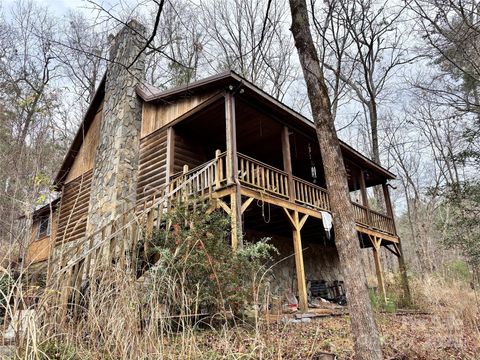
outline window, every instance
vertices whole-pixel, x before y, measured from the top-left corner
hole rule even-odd
[[[41,217],[39,220],[39,222],[37,234],[37,239],[41,239],[42,238],[50,235],[50,221],[49,216],[44,216],[46,217]]]

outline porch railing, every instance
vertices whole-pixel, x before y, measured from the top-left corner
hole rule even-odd
[[[238,179],[245,186],[284,199],[292,199],[295,203],[321,211],[330,211],[330,203],[326,189],[297,177],[292,176],[290,181],[288,173],[245,155],[238,153]],[[224,187],[227,179],[226,174],[226,153],[217,152],[215,159],[198,167],[173,177],[170,185],[174,188],[180,183],[194,177],[196,181],[191,181],[185,191],[187,195],[205,195]],[[355,220],[358,224],[369,227],[391,234],[395,234],[393,219],[352,201],[354,208]]]
[[[354,206],[355,219],[357,223],[365,226],[374,228],[385,232],[391,234],[395,234],[395,228],[394,224],[393,219],[388,216],[375,211],[355,202],[352,202]]]
[[[316,209],[326,211],[330,211],[330,206],[329,201],[328,194],[326,190],[316,185],[299,178],[293,176],[293,180],[295,192],[295,202],[312,207]]]
[[[287,173],[249,157],[238,153],[239,169],[239,181],[243,183],[266,192],[283,198],[289,198],[288,179],[288,175]]]
[[[369,225],[368,216],[368,209],[364,206],[360,204],[353,202],[352,202],[354,210],[354,214],[356,222],[367,226]]]
[[[377,212],[373,210],[370,210],[370,218],[369,225],[374,228],[378,229],[391,234],[395,234],[395,229],[393,219],[389,217],[388,216]]]

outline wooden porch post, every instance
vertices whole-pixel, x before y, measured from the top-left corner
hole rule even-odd
[[[226,166],[226,170],[227,180],[228,184],[233,184],[238,177],[238,168],[237,153],[235,108],[235,101],[234,97],[231,93],[227,92],[225,95],[225,107],[226,129],[226,157],[227,161]]]
[[[305,223],[308,218],[308,215],[304,215],[301,220],[299,217],[299,213],[295,210],[291,214],[290,211],[284,208],[284,210],[292,225],[293,229],[293,240],[295,260],[296,270],[297,285],[299,297],[299,309],[302,311],[308,311],[308,305],[305,274],[303,258],[303,254],[301,238],[301,229]]]
[[[408,280],[407,271],[405,261],[403,254],[401,240],[402,239],[398,238],[398,245],[397,243],[398,254],[397,259],[398,257],[399,268],[402,281],[402,285],[403,289],[404,297],[407,303],[411,303],[411,295],[409,287]],[[389,184],[383,183],[382,185],[386,206],[387,214],[391,217],[393,225],[395,236],[397,233],[393,210],[388,185]]]
[[[371,241],[373,246],[372,248],[375,262],[376,271],[378,286],[384,302],[385,304],[387,301],[385,286],[382,267],[381,262],[380,256],[381,244],[382,239],[380,238],[370,236]]]
[[[287,172],[288,178],[288,193],[290,201],[295,201],[295,194],[293,177],[292,170],[291,153],[289,135],[289,130],[287,126],[284,126],[282,134],[282,151],[283,159],[284,171]]]
[[[173,175],[174,171],[175,141],[175,132],[173,127],[172,126],[167,129],[167,143],[166,164],[166,179],[165,181],[167,185],[170,181],[170,177]]]
[[[365,206],[367,210],[367,221],[370,226],[370,210],[368,202],[368,198],[365,181],[364,174],[364,172],[361,168],[360,171],[360,187],[361,191],[362,199],[363,206]]]
[[[243,230],[242,228],[241,205],[241,199],[240,184],[238,178],[238,164],[236,134],[235,103],[235,99],[232,93],[228,92],[225,95],[225,107],[226,129],[226,164],[227,186],[232,185],[234,186],[234,191],[230,194],[231,224],[231,243],[234,250],[241,246]]]

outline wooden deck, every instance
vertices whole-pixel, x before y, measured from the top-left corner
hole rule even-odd
[[[322,218],[322,212],[331,212],[329,199],[327,190],[321,187],[297,177],[290,175],[286,172],[237,152],[238,178],[241,196],[265,201],[271,204],[295,211],[317,218]],[[183,173],[173,175],[169,185],[173,189],[181,183],[195,176],[196,181],[192,182],[187,190],[189,196],[211,196],[220,199],[234,192],[238,184],[228,181],[227,172],[227,158],[226,153],[217,152],[217,158],[190,170],[186,167]],[[394,243],[398,242],[393,218],[375,211],[357,203],[352,203],[354,207],[354,212],[358,231],[369,235],[373,235]]]

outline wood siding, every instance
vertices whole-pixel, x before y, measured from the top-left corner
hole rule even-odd
[[[27,266],[28,265],[48,260],[52,243],[56,233],[58,217],[56,212],[52,214],[51,219],[52,222],[49,236],[45,236],[39,239],[36,238],[38,229],[40,222],[39,220],[34,221],[32,225],[32,229],[31,234],[30,243],[27,250],[25,262]]]
[[[89,205],[91,183],[93,170],[89,170],[83,175],[71,181],[64,185],[59,213],[58,228],[56,239],[56,243],[61,243],[64,241],[71,241],[79,239],[84,236],[86,231],[87,217]]]
[[[153,133],[147,137],[141,139],[140,143],[139,166],[139,170],[137,188],[137,203],[140,204],[149,196],[153,194],[156,190],[165,184],[166,180],[167,146],[167,129],[162,129]]]
[[[101,105],[85,137],[80,149],[76,156],[72,166],[66,178],[66,183],[76,179],[84,173],[93,169],[95,156],[96,151],[99,140],[99,136],[100,132],[102,115],[102,107]]]
[[[186,98],[182,98],[178,99],[173,102],[164,104],[143,103],[143,116],[141,133],[141,137],[144,137],[165,126],[194,108],[218,93],[218,90],[214,92],[207,92]]]
[[[177,173],[182,171],[184,165],[188,165],[190,169],[192,169],[202,164],[208,160],[204,154],[204,148],[201,144],[183,136],[179,133],[175,133],[174,150],[174,158],[173,173]],[[213,159],[213,153],[211,157]]]

